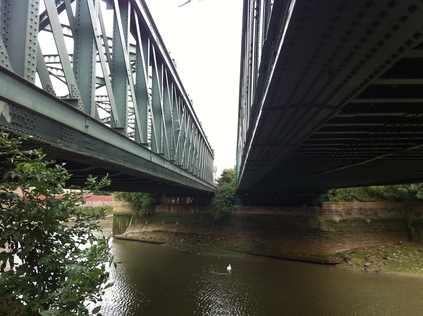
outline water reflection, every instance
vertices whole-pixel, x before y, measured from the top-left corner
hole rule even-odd
[[[197,255],[159,246],[125,241],[113,240],[113,250],[116,261],[121,261],[117,269],[110,272],[115,284],[105,295],[102,311],[104,315],[202,315],[206,316],[225,315],[247,316],[262,315],[420,315],[423,304],[423,278],[399,277],[395,275],[347,272],[325,266],[253,257],[233,258],[221,258]],[[230,262],[232,266],[231,274],[226,269]]]
[[[255,314],[251,308],[254,304],[254,297],[252,294],[251,283],[248,279],[239,277],[240,275],[227,270],[222,272],[221,266],[210,265],[204,267],[202,273],[195,276],[196,284],[191,288],[197,305],[196,313],[200,315],[250,315]]]

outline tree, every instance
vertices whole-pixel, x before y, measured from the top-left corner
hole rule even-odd
[[[149,215],[153,214],[155,209],[156,201],[155,197],[151,193],[135,192],[119,192],[114,195],[115,200],[119,201],[123,201],[131,203],[131,207],[133,212],[137,215]]]
[[[63,165],[59,165],[52,161],[46,161],[45,156],[40,149],[23,149],[22,144],[24,140],[20,138],[9,138],[8,134],[0,131],[0,197],[1,201],[0,224],[0,243],[5,249],[0,255],[0,313],[11,315],[88,315],[87,302],[97,303],[101,298],[101,294],[111,284],[106,284],[109,276],[105,266],[113,262],[107,237],[95,237],[94,231],[99,230],[98,219],[104,217],[104,212],[88,212],[77,206],[85,200],[72,189],[70,194],[65,192],[66,182],[71,176]],[[97,190],[111,182],[106,178],[98,180],[90,175],[83,190]],[[99,306],[91,311],[95,314],[101,310]]]
[[[363,187],[347,188],[333,189],[328,191],[328,199],[333,202],[350,201],[367,202],[400,201],[415,201],[423,199],[423,184],[404,184],[400,185],[375,186]]]
[[[235,196],[236,186],[236,172],[234,167],[230,169],[224,169],[220,177],[217,181],[216,192],[211,202],[210,208],[211,212],[216,219],[223,217],[230,213],[233,202]]]

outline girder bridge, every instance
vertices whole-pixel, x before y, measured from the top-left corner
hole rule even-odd
[[[0,0],[0,128],[13,134],[30,136],[28,143],[43,148],[48,157],[67,164],[67,168],[73,175],[71,183],[82,184],[88,174],[99,176],[108,174],[112,182],[108,190],[172,193],[214,193],[213,176],[213,164],[214,154],[175,68],[145,3],[143,0]]]
[[[238,193],[246,198],[257,196],[285,196],[299,192],[317,192],[332,188],[407,183],[423,181],[423,2],[419,0],[279,0],[244,1],[237,159]]]

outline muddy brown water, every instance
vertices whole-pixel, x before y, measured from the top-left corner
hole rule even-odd
[[[200,255],[182,251],[164,246],[115,239],[111,241],[115,261],[119,262],[118,267],[111,270],[111,278],[115,285],[107,291],[103,298],[102,311],[103,315],[230,315],[243,315],[247,316],[260,315],[423,315],[423,277],[407,276],[386,273],[382,274],[348,271],[328,266],[244,255],[223,257]],[[233,267],[230,272],[226,269],[229,264]]]

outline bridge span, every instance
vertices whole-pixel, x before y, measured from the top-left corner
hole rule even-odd
[[[337,1],[321,0],[244,1],[237,159],[238,193],[245,196],[281,196],[300,191],[317,192],[331,188],[423,182],[423,1],[419,0],[343,0]]]
[[[59,162],[66,162],[68,170],[73,174],[72,183],[82,185],[87,175],[102,176],[108,174],[113,183],[107,190],[173,193],[214,193],[213,164],[214,154],[175,68],[145,3],[144,0],[18,0],[0,0],[0,129],[16,135],[29,135],[28,145],[42,147],[47,156]]]

